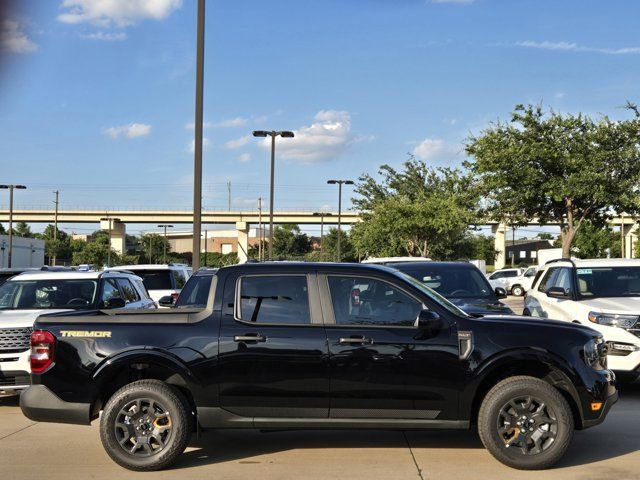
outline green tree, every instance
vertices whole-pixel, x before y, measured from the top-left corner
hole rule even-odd
[[[579,258],[597,258],[620,257],[620,241],[619,234],[617,234],[609,227],[605,227],[601,228],[586,220],[575,236],[572,248],[572,254]]]
[[[334,227],[331,227],[322,242],[322,253],[318,248],[308,254],[308,260],[315,261],[336,261],[337,257],[337,251],[338,229]],[[350,235],[348,231],[342,230],[341,235],[341,261],[350,262],[358,261],[358,256]],[[320,239],[318,239],[318,243],[320,243]]]
[[[535,236],[539,239],[546,240],[553,240],[556,238],[550,233],[546,232],[542,232]]]
[[[219,252],[208,252],[206,255],[206,262],[205,259],[205,255],[203,252],[201,255],[201,265],[203,266],[220,268],[226,266],[233,265],[238,263],[238,258],[237,253],[234,252],[226,254],[223,254]]]
[[[59,260],[71,260],[72,256],[71,242],[71,238],[64,230],[57,229],[56,238],[54,241],[55,225],[50,224],[44,229],[43,233],[35,234],[36,237],[45,241],[45,256],[50,259],[55,258]]]
[[[568,256],[576,234],[587,219],[600,228],[613,212],[636,213],[639,208],[637,193],[640,182],[640,117],[637,113],[634,119],[615,121],[605,116],[596,120],[584,115],[561,114],[553,111],[545,112],[541,106],[517,105],[511,115],[510,122],[495,122],[478,136],[470,136],[465,149],[473,159],[465,163],[477,180],[486,199],[485,213],[493,218],[515,226],[535,219],[541,223],[556,222],[560,224],[563,256]]]
[[[287,224],[274,227],[273,234],[273,253],[275,258],[297,258],[303,256],[311,251],[311,241],[305,233],[302,233],[298,225],[292,224]]]
[[[20,237],[29,238],[34,238],[35,236],[26,222],[18,222],[13,229],[13,234]]]
[[[6,234],[7,232],[4,226],[0,222],[0,234]]]
[[[372,256],[395,256],[402,255],[431,257],[441,259],[456,257],[455,244],[478,219],[477,213],[478,197],[471,179],[455,169],[429,167],[423,162],[411,157],[399,171],[388,165],[381,166],[379,173],[382,177],[380,181],[367,174],[360,177],[355,191],[358,196],[352,202],[362,213],[362,222],[354,225],[351,230],[351,238],[358,252]]]
[[[100,241],[92,241],[88,242],[84,242],[82,250],[73,252],[72,261],[74,265],[85,264],[92,264],[98,267],[105,265],[107,265],[109,257],[109,251],[111,251],[111,264],[114,265],[121,263],[120,259],[116,251],[110,248],[108,243]]]
[[[165,244],[166,244],[167,258],[167,263],[172,256],[171,253],[170,242],[166,241],[163,235],[152,233],[149,234],[145,234],[138,237],[138,242],[136,246],[136,251],[139,255],[141,261],[145,263],[162,263]]]

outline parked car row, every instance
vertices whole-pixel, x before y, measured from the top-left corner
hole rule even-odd
[[[29,365],[30,347],[29,340],[34,322],[39,315],[46,313],[58,313],[82,310],[106,310],[110,309],[145,310],[158,308],[158,301],[164,297],[164,306],[172,305],[191,274],[191,268],[184,265],[145,265],[125,266],[108,269],[102,272],[77,270],[65,267],[49,267],[22,269],[3,269],[0,273],[0,340],[0,391],[19,391],[29,386]]]

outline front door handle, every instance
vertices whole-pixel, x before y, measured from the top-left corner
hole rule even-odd
[[[339,343],[342,345],[354,345],[352,344],[365,345],[372,344],[373,340],[369,338],[366,338],[362,336],[358,337],[346,337],[340,338]]]
[[[234,336],[234,341],[237,342],[266,342],[267,339],[268,338],[259,334],[248,334],[246,335],[240,335]]]

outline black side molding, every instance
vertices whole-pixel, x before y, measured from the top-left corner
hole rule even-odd
[[[61,399],[45,386],[45,385],[31,385],[20,395],[20,406],[23,413],[29,419],[40,422],[68,423],[71,424],[90,425],[90,409],[91,405],[88,403],[81,403],[67,402]]]

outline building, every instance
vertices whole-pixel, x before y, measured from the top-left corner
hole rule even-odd
[[[40,267],[44,265],[45,242],[40,239],[19,237],[14,235],[12,241],[13,246],[12,255],[12,268],[33,267]],[[4,268],[8,267],[9,239],[9,235],[0,235],[0,268]]]
[[[201,248],[202,252],[227,254],[230,253],[238,253],[239,241],[238,229],[229,229],[227,230],[202,230]],[[180,253],[191,252],[193,243],[193,231],[167,231],[167,239],[172,252]],[[259,245],[259,228],[250,228],[248,231],[248,243],[249,247]],[[268,241],[268,229],[262,229],[262,233],[266,246]],[[152,232],[156,234],[159,232]]]
[[[506,243],[506,251],[507,265],[510,265],[515,254],[515,257],[513,262],[516,266],[521,263],[531,264],[537,264],[537,251],[540,250],[554,248],[551,240],[537,239],[516,239],[515,241],[509,240]]]

